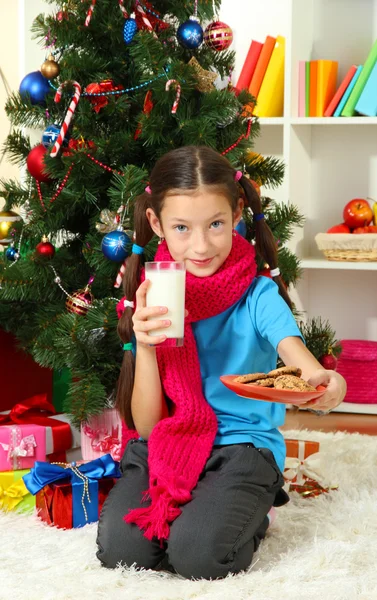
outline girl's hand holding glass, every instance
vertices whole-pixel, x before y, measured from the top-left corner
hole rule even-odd
[[[133,318],[133,327],[137,343],[146,346],[154,346],[163,342],[167,339],[167,335],[152,336],[148,333],[158,329],[168,328],[171,324],[171,321],[167,319],[163,319],[163,317],[168,311],[168,307],[146,307],[146,297],[148,288],[150,284],[150,280],[145,280],[139,287],[136,293],[136,309]],[[147,320],[151,318],[152,316],[154,320]],[[157,318],[161,315],[161,319]]]

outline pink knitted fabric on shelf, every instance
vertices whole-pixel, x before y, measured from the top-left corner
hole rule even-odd
[[[164,393],[174,404],[173,415],[157,423],[148,440],[149,489],[144,494],[144,500],[151,498],[150,506],[133,509],[124,517],[126,522],[138,525],[148,540],[157,537],[160,541],[168,539],[170,529],[169,524],[182,513],[179,506],[190,501],[192,492],[211,452],[218,426],[216,415],[203,396],[199,359],[191,323],[218,315],[236,303],[247,290],[256,274],[255,249],[238,233],[234,238],[231,253],[220,269],[211,277],[199,278],[189,273],[186,274],[186,306],[188,313],[185,323],[184,346],[179,348],[157,348],[158,366]],[[155,261],[173,261],[165,242],[159,246]],[[124,448],[131,438],[137,437],[136,431],[128,429],[124,424],[122,440]]]

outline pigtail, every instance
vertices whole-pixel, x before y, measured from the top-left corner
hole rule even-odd
[[[132,416],[131,407],[131,402],[134,382],[135,364],[135,357],[133,351],[125,349],[117,386],[116,407],[121,416],[125,421],[128,427],[133,429],[135,428]],[[136,198],[134,209],[134,244],[144,248],[150,241],[154,234],[150,226],[145,212],[150,205],[150,194],[144,193]],[[123,286],[124,294],[127,300],[135,302],[136,292],[140,284],[140,279],[141,269],[144,263],[144,254],[132,253],[127,260],[126,267],[123,279]],[[133,311],[132,307],[126,307],[118,323],[117,332],[123,344],[130,344],[133,340],[133,323],[132,321]]]
[[[263,216],[261,200],[259,195],[247,177],[243,176],[239,179],[239,183],[244,191],[247,203],[253,214],[253,219],[255,223],[256,243],[256,251],[268,264],[271,271],[278,268],[278,254],[275,240],[271,230]],[[287,304],[292,310],[292,303],[287,292],[285,285],[280,275],[276,275],[272,278],[278,284],[280,294]]]

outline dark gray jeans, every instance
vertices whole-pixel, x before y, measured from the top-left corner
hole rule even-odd
[[[99,520],[97,541],[98,547],[97,556],[105,567],[114,568],[118,564],[154,569],[169,568],[186,578],[196,578],[215,579],[247,569],[260,542],[264,537],[269,523],[267,514],[272,505],[278,506],[286,503],[289,498],[282,489],[283,477],[269,449],[257,449],[251,444],[242,444],[214,447],[192,495],[192,501],[180,507],[183,513],[171,524],[170,537],[162,549],[157,539],[148,541],[136,525],[126,523],[122,518],[131,509],[148,505],[141,502],[142,492],[149,488],[148,467],[148,446],[146,442],[133,439],[127,446],[121,463],[122,477],[113,488],[104,504]]]

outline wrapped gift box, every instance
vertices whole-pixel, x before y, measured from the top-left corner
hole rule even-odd
[[[310,469],[310,465],[317,464],[319,457],[319,442],[306,440],[286,439],[286,457],[284,473],[283,472],[284,478],[289,484],[297,484],[302,485],[304,481],[311,477],[307,474],[312,472]],[[314,459],[309,462],[308,458],[314,455]]]
[[[323,493],[327,493],[331,490],[336,490],[338,485],[330,484],[323,472],[322,456],[319,450],[319,442],[306,440],[285,439],[287,453],[283,475],[286,482],[285,487],[286,491],[293,491],[297,492],[304,497],[315,497]]]
[[[30,494],[23,481],[22,477],[27,474],[30,470],[21,470],[15,471],[0,472],[0,509],[6,512],[12,510],[29,514],[33,513],[35,506],[35,500],[34,496]]]
[[[120,476],[119,465],[109,454],[92,461],[84,463],[53,464],[38,462],[24,478],[25,485],[30,492],[36,496],[36,508],[41,519],[48,524],[61,528],[69,529],[83,526],[89,523],[98,521],[102,506],[108,494]]]
[[[114,460],[121,461],[121,445],[122,421],[118,412],[115,408],[105,410],[102,414],[94,416],[86,423],[81,426],[81,449],[83,460],[91,460],[110,453]]]
[[[0,411],[9,410],[15,405],[34,395],[46,393],[49,401],[52,399],[52,385],[53,371],[49,369],[41,367],[35,363],[31,356],[18,348],[16,338],[11,334],[0,329],[0,357],[1,371],[3,375],[2,380],[0,404]]]
[[[73,459],[66,452],[80,447],[81,442],[79,430],[70,424],[68,416],[64,414],[57,414],[52,404],[48,402],[45,395],[34,397],[14,406],[11,411],[0,412],[0,471],[27,469],[31,468],[36,461],[52,460],[50,461]]]

